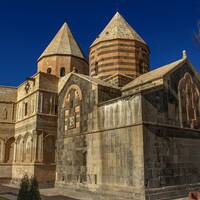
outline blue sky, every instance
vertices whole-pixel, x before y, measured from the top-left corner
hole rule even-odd
[[[119,11],[134,28],[145,40],[148,44],[151,51],[151,67],[155,68],[175,60],[181,58],[182,50],[186,50],[189,58],[197,69],[200,72],[200,49],[194,40],[194,34],[197,29],[197,23],[200,18],[200,0],[165,0],[161,1],[145,0],[136,1],[132,0],[39,0],[11,0],[2,0],[0,3],[0,66],[1,70],[0,77],[0,85],[5,85],[16,86],[25,80],[25,78],[34,74],[37,69],[36,61],[45,48],[63,23],[65,17],[76,39],[87,56],[88,54],[88,49],[90,45],[95,38],[102,30],[116,12],[116,7],[118,7]]]

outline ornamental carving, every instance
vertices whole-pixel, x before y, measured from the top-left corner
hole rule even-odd
[[[189,73],[185,73],[184,77],[180,80],[178,88],[179,98],[179,102],[180,118],[181,126],[184,127],[189,127],[193,128],[198,127],[199,123],[199,90],[197,86],[194,82],[190,74]]]
[[[25,88],[26,93],[28,93],[30,89],[30,85],[31,86],[29,82],[28,81],[25,85],[24,90]]]
[[[68,90],[68,91],[66,94],[64,101],[64,109],[65,127],[65,131],[69,130],[70,129],[79,128],[80,126],[80,118],[81,102],[82,98],[81,91],[79,87],[75,85],[72,85]]]

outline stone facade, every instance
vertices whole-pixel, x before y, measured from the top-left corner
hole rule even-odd
[[[103,200],[116,200],[131,199],[138,200],[176,199],[186,196],[190,190],[200,189],[200,160],[198,148],[200,144],[200,104],[199,97],[200,81],[199,76],[188,59],[185,53],[181,59],[149,72],[148,62],[149,50],[147,45],[144,41],[121,16],[118,12],[111,21],[109,26],[109,33],[104,32],[95,40],[90,49],[90,63],[89,67],[66,22],[61,28],[45,51],[38,60],[38,72],[16,88],[6,87],[0,87],[0,178],[17,182],[25,173],[36,176],[41,184],[53,184],[57,187],[69,189],[77,193],[86,192],[96,199]],[[113,64],[104,70],[101,66],[112,60]],[[121,63],[130,63],[135,63],[127,68]],[[98,51],[103,49],[105,50],[103,58]],[[144,65],[137,64],[141,58]],[[117,48],[107,53],[108,48]],[[130,54],[124,50],[128,47]],[[147,52],[142,58],[137,56],[142,55]],[[95,66],[94,62],[98,62],[98,66]],[[112,70],[104,71],[111,67]]]

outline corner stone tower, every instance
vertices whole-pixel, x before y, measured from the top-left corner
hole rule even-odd
[[[93,77],[98,78],[111,83],[119,87],[126,85],[126,84],[142,74],[149,71],[149,49],[146,43],[126,21],[121,15],[117,12],[102,32],[96,39],[93,43],[90,48],[90,75]]]
[[[47,73],[61,77],[68,73],[74,71],[74,72],[88,75],[89,71],[88,63],[86,59],[85,59],[81,50],[67,24],[68,23],[64,23],[63,25],[55,36],[51,42],[39,58],[38,61],[38,71],[44,72]]]

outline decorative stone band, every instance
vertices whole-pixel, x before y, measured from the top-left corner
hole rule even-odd
[[[133,44],[129,44],[119,43],[115,43],[117,44],[104,45],[97,48],[97,50],[106,49],[106,48],[115,47],[131,47],[135,48],[135,45]]]
[[[99,55],[97,56],[104,55],[109,53],[113,53],[116,52],[117,53],[121,52],[132,53],[136,53],[132,50],[128,50],[124,49],[117,48],[119,49],[111,50],[102,51],[96,55]]]
[[[135,59],[135,56],[122,56],[116,55],[118,56],[111,56],[98,59],[98,62],[106,61],[109,60],[107,61],[111,60],[126,59],[130,59],[131,60]],[[95,63],[92,59],[90,65],[91,66],[95,65]]]

